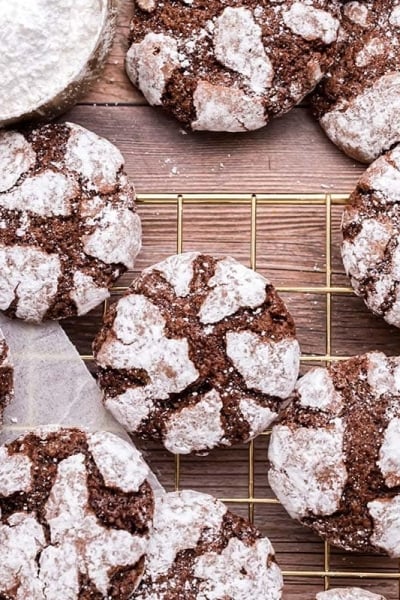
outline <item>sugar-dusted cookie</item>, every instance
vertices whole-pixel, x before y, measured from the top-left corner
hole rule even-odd
[[[400,530],[399,526],[400,500],[399,486],[400,482],[400,357],[388,358],[382,353],[375,352],[330,364],[329,368],[314,368],[300,379],[290,403],[282,411],[279,423],[274,426],[269,447],[269,479],[271,487],[289,514],[311,528],[334,545],[346,550],[387,554],[393,557],[400,557]]]
[[[169,451],[181,454],[206,451],[217,446],[227,446],[252,439],[270,425],[277,416],[278,406],[293,390],[299,370],[299,347],[292,318],[271,284],[265,278],[229,257],[217,258],[192,252],[173,256],[143,272],[133,283],[129,291],[107,312],[103,328],[95,340],[94,349],[106,406],[128,430],[145,438],[160,439]]]
[[[341,249],[343,262],[346,272],[350,276],[352,285],[357,295],[361,296],[369,308],[376,314],[382,317],[390,324],[400,327],[400,155],[400,146],[396,146],[393,150],[375,161],[361,177],[344,211],[342,222],[343,243]]]
[[[35,322],[84,314],[110,295],[108,289],[121,273],[132,267],[140,246],[141,235],[140,220],[135,210],[133,189],[124,172],[124,160],[118,149],[107,140],[75,124],[67,123],[46,125],[29,132],[6,131],[0,132],[0,309],[8,315]]]
[[[10,401],[13,395],[14,386],[13,383],[13,369],[9,353],[9,349],[2,333],[0,329],[0,430],[3,422],[3,411]]]
[[[0,597],[15,600],[105,599],[128,600],[138,584],[143,572],[154,508],[153,494],[147,479],[149,471],[138,452],[130,444],[107,432],[87,433],[74,429],[57,431],[31,433],[5,446],[0,447],[0,589]]]
[[[400,122],[398,118],[400,107],[400,0],[356,0],[344,3],[342,26],[338,51],[335,62],[317,89],[313,99],[314,111],[326,133],[335,144],[350,156],[362,162],[370,163],[400,140]]]
[[[314,88],[332,62],[339,28],[340,4],[337,0],[284,0],[278,2],[253,0],[166,0],[162,2],[151,0],[136,0],[134,17],[131,23],[130,47],[126,59],[126,70],[133,83],[139,87],[150,104],[163,107],[188,126],[195,130],[228,131],[233,132],[257,129],[267,124],[273,117],[285,113]]]
[[[225,505],[211,496],[189,490],[166,494],[157,500],[154,518],[154,528],[150,542],[143,580],[134,596],[134,600],[223,600],[230,598],[237,600],[280,600],[283,583],[281,572],[275,560],[272,544],[250,523],[228,511]]]

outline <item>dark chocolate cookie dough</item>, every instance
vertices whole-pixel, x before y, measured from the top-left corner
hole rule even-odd
[[[292,318],[271,284],[263,277],[229,257],[218,259],[192,252],[174,256],[144,271],[133,283],[129,291],[108,311],[103,328],[95,340],[94,349],[106,406],[127,429],[145,438],[160,439],[168,450],[180,454],[205,451],[217,446],[228,446],[254,438],[275,420],[280,402],[291,393],[297,379],[299,364],[299,347]]]
[[[274,117],[285,113],[314,88],[333,61],[339,25],[340,3],[335,0],[288,0],[276,2],[271,0],[229,0],[166,0],[160,3],[153,0],[136,0],[135,13],[131,23],[130,47],[126,60],[127,73],[134,84],[139,87],[151,105],[161,105],[181,121],[195,130],[229,131],[233,132],[257,129],[265,125]]]
[[[108,289],[121,273],[132,267],[140,246],[140,221],[134,207],[134,191],[123,170],[124,160],[118,149],[107,140],[75,124],[49,124],[31,131],[0,131],[0,307],[7,315],[34,322],[85,314],[110,295]]]
[[[300,379],[289,405],[282,411],[279,423],[274,426],[269,449],[270,472],[269,477],[270,485],[283,505],[292,517],[299,520],[334,545],[350,551],[387,554],[393,557],[400,557],[400,530],[399,525],[400,503],[400,357],[388,358],[382,353],[375,352],[331,364],[329,368],[314,368]]]
[[[86,433],[75,429],[31,433],[0,448],[0,599],[59,600],[63,598],[82,600],[128,600],[138,584],[143,572],[154,508],[153,494],[147,479],[148,469],[137,451],[129,444],[108,432]]]
[[[400,140],[400,121],[398,117],[400,108],[400,0],[369,0],[367,1],[352,1],[344,3],[342,27],[336,60],[317,89],[313,99],[314,111],[326,133],[337,146],[350,156],[362,162],[370,163]]]
[[[272,544],[250,523],[228,511],[225,505],[211,496],[189,490],[169,493],[157,500],[154,518],[154,528],[149,546],[145,572],[142,582],[134,596],[134,600],[224,600],[228,599],[243,600],[280,600],[283,582],[281,572],[275,560]]]

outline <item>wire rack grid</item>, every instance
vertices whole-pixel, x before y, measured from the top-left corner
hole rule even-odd
[[[211,205],[215,206],[236,205],[245,205],[250,210],[249,251],[249,261],[252,269],[257,270],[257,209],[264,205],[277,206],[281,205],[292,206],[318,206],[324,208],[325,242],[325,285],[311,286],[276,287],[278,292],[288,292],[296,294],[312,294],[325,296],[325,354],[303,354],[300,359],[304,363],[328,363],[333,360],[346,360],[348,356],[332,356],[332,296],[353,294],[352,288],[332,285],[332,207],[344,205],[348,199],[348,194],[315,193],[311,194],[257,194],[253,193],[211,194],[187,194],[161,193],[159,194],[140,194],[137,198],[138,205],[157,205],[162,206],[171,205],[176,207],[176,250],[178,254],[184,251],[184,223],[185,219],[184,208],[191,205]],[[323,570],[289,570],[283,571],[284,578],[308,578],[321,581],[322,589],[327,590],[331,588],[335,580],[362,579],[397,580],[399,585],[398,597],[400,598],[400,563],[397,571],[343,571],[331,567],[331,552],[329,544],[324,542]],[[230,504],[247,506],[249,521],[254,522],[255,506],[259,504],[279,504],[277,499],[257,496],[255,492],[254,442],[249,442],[248,455],[247,496],[239,498],[223,497],[219,499]],[[180,490],[181,470],[181,457],[177,455],[174,459],[174,488]],[[128,287],[114,287],[113,292],[120,293],[126,291]],[[81,355],[84,360],[92,360],[92,356]],[[104,304],[104,313],[108,305],[107,300]],[[270,430],[261,435],[270,436]]]

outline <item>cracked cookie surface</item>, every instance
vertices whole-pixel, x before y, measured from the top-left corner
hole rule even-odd
[[[400,126],[398,116],[400,106],[400,0],[369,0],[367,1],[352,1],[344,3],[340,41],[335,61],[313,96],[314,111],[327,135],[340,149],[353,158],[362,162],[369,163],[400,141]]]
[[[75,429],[45,432],[34,432],[0,448],[0,543],[2,550],[0,558],[0,599],[7,600],[26,598],[33,600],[60,600],[60,598],[92,600],[110,599],[128,600],[138,584],[143,572],[154,508],[153,494],[147,478],[149,472],[139,453],[130,444],[107,432],[87,433]]]
[[[292,318],[271,284],[263,277],[229,257],[219,259],[192,252],[173,256],[144,271],[133,283],[129,291],[107,312],[104,325],[94,342],[94,352],[106,406],[129,431],[145,438],[161,440],[167,449],[178,454],[207,451],[215,446],[226,446],[247,441],[265,430],[276,417],[279,405],[293,390],[299,370],[299,347]]]
[[[224,504],[209,495],[188,490],[166,494],[157,500],[154,517],[154,528],[149,548],[144,577],[134,596],[135,600],[213,600],[239,599],[244,600],[280,600],[283,582],[270,541],[246,520],[231,513]]]
[[[232,132],[252,130],[265,126],[273,117],[283,114],[304,98],[316,85],[333,60],[339,26],[340,4],[335,0],[288,0],[281,2],[250,0],[233,0],[229,2],[218,0],[166,0],[162,3],[149,0],[136,0],[135,14],[131,23],[130,46],[126,59],[126,70],[132,82],[139,87],[150,104],[163,107],[183,123],[195,130],[226,131]]]
[[[342,228],[343,240],[341,248],[343,264],[356,294],[362,297],[366,305],[375,314],[384,318],[389,324],[400,327],[400,197],[399,189],[400,175],[400,146],[396,146],[393,150],[377,159],[363,174],[344,211],[342,219]]]
[[[123,169],[125,161],[118,149],[107,140],[74,123],[46,125],[33,130],[0,132],[0,309],[10,316],[34,322],[85,314],[109,296],[109,288],[121,273],[132,268],[141,243],[140,219],[135,211],[134,191]]]
[[[289,404],[282,410],[279,421],[273,428],[269,450],[270,469],[268,476],[271,487],[290,515],[306,525],[334,545],[349,551],[385,554],[395,557],[400,557],[400,530],[398,526],[400,510],[400,357],[386,357],[383,353],[373,352],[368,354],[331,364],[328,368],[314,368],[300,379]]]

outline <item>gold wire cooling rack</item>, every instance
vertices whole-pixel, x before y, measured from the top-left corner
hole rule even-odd
[[[327,193],[305,194],[245,194],[241,193],[205,194],[180,194],[169,193],[165,194],[140,194],[137,198],[138,205],[169,206],[176,207],[176,252],[183,252],[185,238],[184,217],[185,207],[192,205],[211,205],[216,206],[239,205],[247,207],[250,213],[250,222],[248,248],[251,268],[257,270],[257,209],[263,205],[278,206],[293,206],[320,207],[324,208],[325,250],[325,280],[323,285],[311,286],[275,287],[280,292],[320,295],[324,297],[326,340],[324,354],[306,354],[301,357],[303,363],[327,363],[333,360],[346,360],[347,356],[332,356],[332,295],[348,295],[354,293],[350,287],[332,285],[332,207],[344,205],[349,194],[331,194]],[[309,579],[319,581],[322,589],[327,590],[339,580],[342,585],[346,584],[346,580],[362,579],[381,580],[395,580],[399,585],[399,590],[395,597],[400,597],[400,566],[395,570],[369,571],[365,570],[345,571],[331,567],[331,550],[329,544],[325,542],[323,554],[323,570],[283,570],[285,580],[292,578]],[[278,505],[277,499],[260,497],[255,493],[254,442],[250,442],[247,457],[248,468],[247,483],[248,496],[239,498],[227,497],[219,498],[223,501],[232,504],[247,506],[249,520],[254,522],[255,505]],[[174,469],[174,488],[180,490],[181,472],[181,458],[176,455]],[[117,293],[126,291],[127,287],[116,287],[113,291]],[[81,355],[86,360],[91,360],[93,356]],[[104,311],[107,311],[107,300],[104,305]],[[261,435],[267,436],[271,433],[268,431]]]

